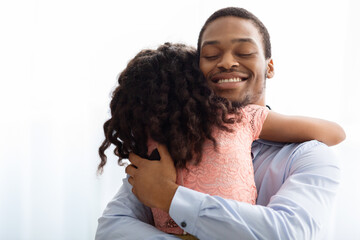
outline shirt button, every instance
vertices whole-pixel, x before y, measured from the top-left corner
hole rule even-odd
[[[182,221],[184,222],[181,222],[181,227],[185,228],[187,226],[186,222]]]

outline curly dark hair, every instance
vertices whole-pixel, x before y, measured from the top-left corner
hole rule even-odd
[[[201,43],[203,34],[209,24],[217,19],[221,17],[225,17],[230,16],[246,19],[252,21],[259,31],[262,36],[263,40],[263,45],[265,52],[265,58],[267,59],[271,58],[271,47],[270,36],[268,31],[264,24],[253,14],[247,10],[243,8],[233,7],[226,7],[228,8],[223,8],[218,10],[211,15],[206,21],[201,30],[198,37],[197,49],[199,55],[201,48]]]
[[[216,149],[216,142],[212,135],[213,126],[226,131],[233,131],[225,125],[235,122],[235,117],[228,117],[232,113],[238,114],[228,100],[215,96],[213,92],[208,86],[198,66],[196,49],[182,44],[165,43],[154,50],[142,50],[129,62],[126,68],[120,75],[118,79],[118,87],[114,90],[110,104],[111,118],[105,122],[103,127],[105,139],[99,149],[101,160],[97,171],[102,174],[103,168],[107,161],[105,151],[112,143],[116,147],[114,152],[119,158],[118,162],[121,166],[122,159],[128,158],[129,153],[133,152],[144,158],[148,158],[147,154],[148,150],[147,145],[148,137],[159,143],[166,145],[172,157],[177,168],[186,168],[186,163],[194,159],[196,164],[200,162],[202,155],[202,147],[206,139],[212,140]]]

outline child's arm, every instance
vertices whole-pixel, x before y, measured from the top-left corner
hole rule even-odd
[[[322,142],[330,146],[335,145],[343,141],[346,136],[344,131],[342,127],[335,123],[330,121],[308,117],[290,116],[283,115],[272,111],[269,111],[268,115],[264,122],[262,130],[260,134],[260,138],[267,140],[282,142],[302,142],[312,140],[317,140]]]

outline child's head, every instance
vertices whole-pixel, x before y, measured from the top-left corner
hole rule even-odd
[[[120,75],[118,81],[119,85],[115,90],[110,104],[111,112],[111,117],[104,125],[105,140],[98,150],[102,160],[99,166],[100,173],[106,162],[106,157],[104,153],[111,143],[116,146],[115,153],[119,158],[119,164],[122,158],[127,158],[129,153],[133,152],[143,157],[147,157],[147,140],[149,136],[156,141],[166,145],[177,167],[185,167],[187,162],[191,160],[195,154],[197,160],[200,160],[202,145],[206,138],[215,141],[210,134],[214,125],[224,129],[223,123],[227,110],[227,104],[213,96],[213,92],[208,87],[198,67],[195,49],[182,44],[174,44],[166,43],[155,50],[142,50],[129,62],[126,68]]]

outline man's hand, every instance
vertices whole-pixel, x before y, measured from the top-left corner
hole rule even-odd
[[[129,183],[133,186],[132,190],[134,194],[141,202],[147,206],[161,209],[167,212],[169,211],[170,206],[173,196],[174,196],[178,186],[176,183],[176,170],[172,159],[166,147],[159,144],[158,149],[160,156],[160,161],[151,161],[140,157],[130,152],[129,159],[132,164],[126,167],[125,171],[129,176]]]

